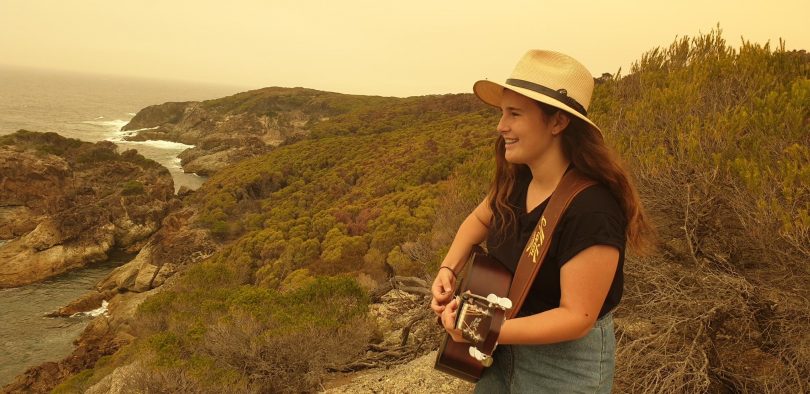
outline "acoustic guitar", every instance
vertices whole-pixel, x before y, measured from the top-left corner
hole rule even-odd
[[[511,308],[511,302],[507,297],[512,280],[512,273],[500,263],[485,253],[480,247],[475,246],[465,269],[461,284],[457,287],[455,295],[460,300],[455,327],[461,330],[463,336],[469,343],[455,342],[446,332],[441,342],[434,367],[439,370],[471,382],[477,382],[486,367],[492,364],[492,354],[497,346],[496,342],[507,310]]]

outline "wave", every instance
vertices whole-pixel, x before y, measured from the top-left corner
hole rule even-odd
[[[107,315],[108,308],[108,302],[103,299],[102,304],[99,308],[90,311],[82,312],[77,312],[70,316],[71,318],[76,317],[81,317],[85,316],[96,317],[102,315]]]
[[[112,141],[121,144],[127,144],[144,145],[162,149],[171,150],[179,150],[181,151],[187,149],[194,148],[196,145],[189,145],[181,143],[169,141],[161,140],[149,140],[145,141]]]
[[[125,125],[130,121],[118,119],[106,121],[101,121],[97,119],[103,119],[103,117],[99,117],[92,121],[84,121],[80,123],[88,124],[108,128],[112,128],[117,131],[121,129]]]
[[[129,120],[118,119],[106,121],[96,120],[90,121],[84,121],[81,123],[89,124],[101,127],[107,128],[109,131],[105,140],[121,145],[138,145],[147,146],[159,149],[179,152],[196,146],[181,143],[163,140],[131,141],[127,141],[125,138],[133,136],[142,131],[153,130],[159,128],[159,126],[134,130],[121,130],[125,125],[129,123]],[[177,167],[182,168],[178,163]]]
[[[111,121],[85,121],[84,123],[107,127],[112,129],[106,140],[119,144],[144,145],[167,150],[179,150],[181,151],[195,146],[181,143],[163,140],[131,141],[126,140],[125,138],[133,136],[142,131],[153,130],[160,128],[158,126],[133,130],[121,130],[122,127],[128,123],[128,121],[122,120],[115,120]]]
[[[159,126],[154,126],[156,127],[124,131],[119,129],[113,130],[109,136],[106,140],[117,143],[122,142],[130,142],[125,140],[126,137],[135,136],[139,131],[153,130],[159,128]]]

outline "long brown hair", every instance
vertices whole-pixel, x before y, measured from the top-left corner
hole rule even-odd
[[[569,116],[571,122],[562,133],[562,145],[563,153],[582,174],[608,187],[621,206],[627,221],[626,235],[629,248],[636,254],[645,254],[651,251],[655,232],[643,208],[638,192],[616,153],[606,145],[601,135],[591,131],[586,123],[577,117]],[[500,135],[495,143],[496,170],[494,179],[490,187],[489,196],[498,224],[496,228],[497,239],[501,239],[516,226],[516,207],[509,205],[508,198],[514,189],[517,178],[531,175],[528,165],[508,163],[505,158],[505,140]],[[552,116],[561,109],[549,105],[535,101],[546,117]]]

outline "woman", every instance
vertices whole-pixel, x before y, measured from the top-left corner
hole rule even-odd
[[[486,369],[476,387],[476,392],[549,392],[560,393],[583,392],[610,392],[613,376],[615,349],[612,314],[622,295],[625,246],[643,248],[650,230],[636,190],[615,156],[605,144],[600,129],[586,116],[593,89],[593,78],[586,68],[572,58],[556,52],[534,50],[526,53],[504,84],[478,80],[473,87],[475,93],[483,102],[502,109],[496,146],[496,174],[488,195],[462,223],[433,283],[431,308],[441,317],[442,324],[454,340],[462,342],[461,333],[453,328],[458,304],[452,297],[457,275],[461,270],[473,246],[486,240],[488,253],[513,272],[531,233],[535,228],[549,197],[567,170],[574,168],[598,183],[579,193],[561,218],[552,236],[549,251],[519,313],[502,325],[493,365]]]

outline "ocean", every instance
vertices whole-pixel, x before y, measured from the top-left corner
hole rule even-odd
[[[205,177],[183,173],[177,155],[184,150],[193,146],[166,141],[125,142],[122,138],[131,132],[119,131],[143,107],[171,101],[197,101],[222,97],[247,90],[246,88],[99,75],[0,66],[0,135],[13,133],[20,129],[44,132],[55,132],[63,136],[93,142],[108,140],[119,144],[119,150],[136,149],[143,155],[160,163],[170,170],[175,184],[175,190],[184,185],[195,190],[205,181]]]
[[[167,141],[124,142],[120,129],[141,109],[147,106],[172,101],[195,101],[222,97],[249,89],[244,88],[52,71],[16,68],[0,66],[0,135],[10,134],[20,129],[44,132],[56,132],[63,136],[91,142],[109,140],[119,145],[119,150],[136,149],[143,155],[160,163],[169,169],[174,180],[176,191],[181,185],[196,189],[205,181],[204,177],[183,173],[176,155],[191,146]],[[114,268],[126,262],[118,258],[104,263],[66,273],[42,282],[22,287],[0,290],[0,388],[28,368],[49,361],[57,361],[72,353],[73,343],[93,316],[79,315],[67,318],[50,318],[43,316],[65,305],[91,289]]]

